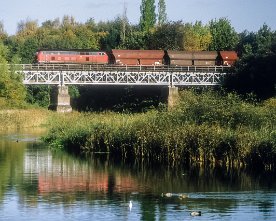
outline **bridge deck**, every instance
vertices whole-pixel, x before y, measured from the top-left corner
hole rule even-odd
[[[193,85],[208,86],[221,84],[230,67],[220,66],[178,66],[174,67],[164,66],[120,66],[98,65],[61,64],[25,64],[16,67],[17,71],[23,74],[23,84],[58,85],[91,85],[95,84],[106,85],[153,85],[184,86]]]
[[[158,72],[162,71],[171,72],[224,72],[230,68],[227,66],[175,66],[153,65],[148,66],[142,65],[131,65],[133,66],[125,65],[107,65],[85,64],[24,64],[19,66],[22,70],[27,71],[82,71],[80,70],[87,71],[139,71],[143,71]]]

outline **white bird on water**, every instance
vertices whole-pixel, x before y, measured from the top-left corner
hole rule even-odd
[[[189,214],[192,216],[201,216],[201,211],[194,211]]]
[[[132,206],[132,201],[130,201],[129,204],[129,209],[131,212]]]

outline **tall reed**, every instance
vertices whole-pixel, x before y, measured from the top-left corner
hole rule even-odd
[[[274,168],[276,160],[276,107],[273,99],[262,104],[245,102],[235,94],[220,95],[214,92],[197,93],[193,91],[184,91],[181,95],[180,105],[172,112],[160,111],[150,111],[146,113],[135,114],[103,113],[76,113],[60,116],[52,121],[50,132],[44,139],[55,148],[64,148],[70,151],[79,152],[108,152],[112,155],[123,157],[131,157],[140,160],[146,160],[164,162],[172,165],[179,164],[185,164],[190,165],[196,163],[207,165],[219,164],[231,167],[250,166],[256,166],[266,168]]]
[[[4,130],[15,129],[26,127],[36,127],[45,125],[48,121],[48,119],[53,113],[49,112],[49,111],[41,109],[13,109],[9,110],[0,110],[0,130]]]

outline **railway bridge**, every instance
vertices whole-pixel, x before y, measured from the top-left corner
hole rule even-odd
[[[70,97],[68,93],[68,85],[115,85],[138,86],[143,86],[147,85],[163,87],[163,90],[167,99],[169,107],[173,106],[177,99],[179,87],[188,86],[211,86],[220,85],[223,81],[225,76],[229,71],[229,67],[221,66],[178,66],[174,67],[164,66],[131,66],[78,64],[24,64],[15,66],[17,72],[23,75],[23,83],[26,85],[52,85],[56,87],[51,96],[51,108],[59,112],[70,112],[72,109],[70,105]]]

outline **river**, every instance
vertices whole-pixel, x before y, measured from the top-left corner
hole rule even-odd
[[[263,174],[258,173],[220,169],[205,170],[197,168],[187,170],[181,169],[171,169],[164,166],[153,166],[146,163],[120,162],[111,159],[106,155],[99,155],[83,159],[58,151],[52,151],[39,140],[39,136],[45,132],[27,130],[0,134],[0,221],[20,220],[25,221],[39,220],[72,221],[79,220],[83,221],[90,220],[244,220],[276,220],[276,179],[274,174],[267,173]],[[201,216],[190,216],[192,211],[201,211]],[[132,208],[128,207],[131,200]]]

